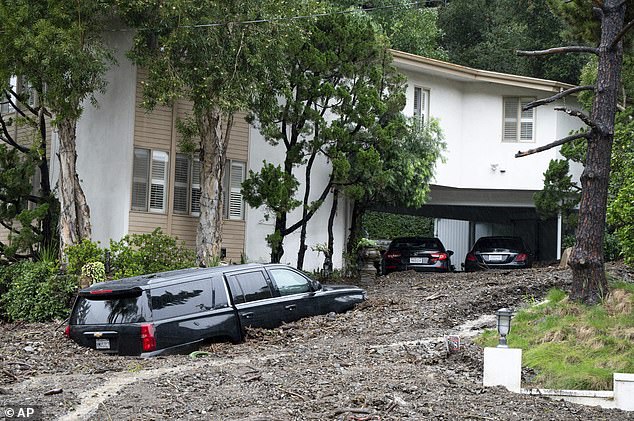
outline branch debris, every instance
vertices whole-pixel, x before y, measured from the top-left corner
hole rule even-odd
[[[585,133],[581,133],[573,135],[563,138],[551,143],[534,149],[528,150],[524,152],[520,151],[514,155],[517,158],[523,157],[537,153],[559,146],[572,141],[583,138],[589,139],[591,131]]]

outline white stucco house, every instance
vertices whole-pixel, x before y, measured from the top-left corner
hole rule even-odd
[[[447,143],[446,162],[438,165],[429,203],[420,209],[402,209],[398,211],[435,217],[436,236],[455,252],[454,263],[457,268],[475,239],[484,234],[511,233],[522,235],[541,259],[557,258],[558,254],[558,221],[540,221],[534,210],[532,194],[542,188],[542,175],[557,151],[553,150],[521,159],[514,158],[515,152],[552,142],[580,126],[576,120],[552,108],[564,104],[574,108],[577,104],[570,98],[523,113],[520,105],[534,99],[550,96],[571,86],[557,82],[477,70],[405,53],[394,51],[395,66],[408,78],[406,114],[438,118]],[[118,65],[108,71],[108,91],[98,98],[99,107],[87,106],[78,126],[78,169],[91,211],[94,239],[105,243],[129,233],[149,232],[158,227],[193,246],[195,241],[199,189],[196,174],[197,163],[179,153],[176,121],[191,109],[187,102],[179,102],[172,107],[157,107],[151,114],[141,108],[143,72],[135,67],[124,55],[133,44],[130,35],[124,32],[112,32],[108,41],[117,46]],[[252,209],[243,203],[239,186],[249,169],[257,171],[264,160],[275,163],[283,161],[283,150],[268,144],[256,129],[237,117],[228,152],[225,186],[226,199],[223,244],[228,259],[237,262],[242,256],[251,261],[268,261],[270,253],[264,238],[273,231],[273,221],[266,220],[263,209]],[[305,270],[321,268],[324,258],[310,247],[327,241],[326,225],[331,202],[330,197],[309,223]],[[335,225],[336,237],[334,266],[340,268],[349,224],[350,204],[341,199]],[[325,185],[329,172],[328,163],[324,160],[315,166],[312,191],[316,197]],[[297,258],[298,234],[286,238],[283,262],[294,264]],[[58,170],[58,162],[52,162],[53,178]],[[297,171],[297,178],[303,182],[303,171]],[[296,215],[291,214],[288,222],[293,223]],[[58,149],[54,137],[53,154]]]

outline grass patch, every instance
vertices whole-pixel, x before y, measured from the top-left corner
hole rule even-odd
[[[511,332],[508,337],[508,346],[523,349],[523,366],[531,368],[537,373],[530,383],[522,386],[556,389],[612,390],[612,376],[614,372],[634,373],[634,285],[621,282],[612,282],[610,286],[610,294],[600,305],[588,306],[570,302],[564,291],[554,289],[549,292],[547,302],[518,312],[513,319]],[[476,340],[481,346],[496,346],[498,342],[497,330],[488,330]]]

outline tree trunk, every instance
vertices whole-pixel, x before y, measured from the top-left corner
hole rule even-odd
[[[76,120],[68,119],[62,119],[58,124],[60,173],[59,177],[60,211],[60,252],[63,259],[65,248],[78,243],[85,239],[91,239],[90,211],[76,171],[76,162],[77,158],[76,147]]]
[[[365,212],[365,206],[360,205],[358,201],[355,201],[353,207],[351,221],[350,232],[347,245],[347,254],[351,257],[355,251],[355,247],[361,237],[361,229],[362,225],[361,221]]]
[[[333,201],[332,206],[330,212],[328,223],[328,239],[326,255],[327,260],[332,261],[332,257],[334,253],[334,222],[338,205],[339,190],[336,187],[333,193]]]
[[[40,159],[38,165],[40,173],[40,189],[39,196],[43,198],[49,203],[49,207],[42,221],[42,248],[49,248],[53,243],[54,236],[53,233],[53,199],[51,193],[49,165],[46,152],[47,140],[46,120],[44,113],[44,107],[40,107],[38,118],[40,141]]]
[[[201,189],[199,222],[197,230],[196,247],[197,264],[204,267],[215,266],[219,261],[221,253],[223,216],[222,211],[222,179],[228,141],[228,135],[233,122],[232,114],[226,120],[226,126],[222,118],[222,114],[218,108],[214,108],[206,112],[197,113],[197,122],[200,134],[200,172]]]
[[[306,242],[307,230],[307,226],[310,218],[308,217],[309,211],[309,205],[311,186],[311,175],[312,167],[318,151],[318,149],[312,152],[305,169],[305,187],[303,201],[301,225],[300,240],[298,253],[297,270],[303,270],[303,265],[307,247]]]
[[[610,0],[605,2],[600,46],[598,75],[591,117],[598,124],[588,142],[586,165],[581,177],[582,193],[579,211],[579,223],[576,235],[576,242],[569,263],[573,272],[571,299],[588,304],[597,304],[607,293],[607,282],[604,270],[603,248],[606,214],[606,208],[612,144],[614,132],[614,123],[622,57],[622,45],[620,41],[615,48],[609,48],[612,42],[623,27],[625,7],[613,7],[620,1]]]

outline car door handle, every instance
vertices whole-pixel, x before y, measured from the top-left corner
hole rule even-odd
[[[242,313],[242,317],[244,317],[246,319],[252,319],[254,314],[255,313],[249,312],[247,313]]]
[[[286,311],[287,310],[290,310],[291,311],[296,309],[296,305],[294,304],[285,306]]]

